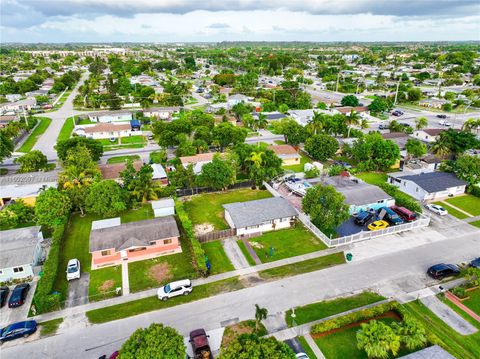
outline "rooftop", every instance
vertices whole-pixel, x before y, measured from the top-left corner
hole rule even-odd
[[[85,133],[106,132],[116,131],[129,130],[131,129],[131,124],[129,123],[117,123],[119,124],[111,123],[99,123],[95,125],[87,127],[84,128]]]
[[[359,206],[379,202],[377,201],[392,198],[390,196],[378,187],[364,182],[359,179],[341,176],[334,176],[332,177],[326,177],[324,181],[324,185],[332,185],[336,190],[344,195],[346,204]]]
[[[105,164],[99,165],[99,168],[101,172],[103,179],[115,179],[120,178],[120,172],[122,172],[126,167],[126,163],[117,163],[113,164]],[[143,165],[142,161],[134,161],[132,164],[136,171],[139,171],[140,169]]]
[[[0,232],[0,268],[9,268],[29,263],[33,263],[35,249],[39,240],[44,239],[42,238],[39,225],[30,227],[8,230]]]
[[[401,172],[397,173],[388,174],[389,176],[406,180],[411,181],[415,183],[424,190],[429,193],[443,191],[447,189],[452,187],[463,186],[467,184],[466,182],[457,178],[455,174],[451,173],[443,172],[432,172],[416,174],[404,173],[403,176]]]

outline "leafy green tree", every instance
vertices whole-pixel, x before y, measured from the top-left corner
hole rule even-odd
[[[327,120],[326,119],[328,116],[320,112],[314,111],[313,116],[309,122],[308,121],[307,127],[310,131],[312,133],[315,135],[320,133],[324,127]]]
[[[349,207],[345,203],[345,198],[341,193],[337,192],[333,186],[317,185],[308,189],[302,201],[302,205],[304,212],[308,214],[315,225],[323,231],[330,232],[332,231],[347,219],[349,218]]]
[[[407,151],[407,154],[413,157],[414,158],[419,158],[426,154],[427,152],[427,148],[425,144],[421,141],[416,139],[411,139],[411,138],[407,140],[405,147]]]
[[[20,173],[33,172],[45,169],[47,168],[48,162],[47,158],[41,151],[37,150],[33,150],[20,157],[15,159],[15,163],[20,164],[20,169],[17,171]]]
[[[327,104],[323,102],[318,102],[316,106],[316,108],[323,110],[326,110],[327,108]]]
[[[373,320],[368,323],[361,323],[361,329],[356,333],[357,341],[357,347],[364,350],[369,358],[389,358],[390,354],[395,357],[398,353],[401,344],[400,337],[393,329],[384,323],[374,320]]]
[[[480,142],[476,138],[474,134],[469,132],[463,131],[456,131],[452,129],[448,129],[447,131],[442,131],[439,135],[436,141],[432,146],[432,150],[436,153],[443,148],[443,151],[447,150],[446,151],[454,156],[462,153],[469,149],[476,148]]]
[[[71,210],[72,206],[71,202],[67,194],[59,191],[55,188],[51,187],[40,193],[36,200],[35,207],[35,214],[38,224],[50,228],[65,223]]]
[[[375,97],[368,107],[369,111],[373,114],[377,114],[382,113],[389,110],[391,108],[391,104],[384,99],[379,97]]]
[[[305,142],[305,151],[308,152],[310,156],[316,160],[324,161],[328,159],[333,157],[339,148],[338,141],[334,137],[327,135],[323,134],[319,134],[308,138]]]
[[[153,182],[153,170],[151,166],[145,163],[135,175],[133,179],[127,187],[131,194],[135,200],[144,203],[150,200],[154,200],[158,199],[157,191],[159,187],[159,185]]]
[[[453,108],[452,104],[450,103],[446,103],[442,105],[442,110],[447,112],[451,112]]]
[[[282,171],[281,167],[282,161],[272,150],[266,149],[266,146],[252,146],[250,152],[244,160],[247,175],[254,182],[256,186],[260,186],[263,181],[267,181],[279,175]]]
[[[0,131],[0,163],[2,163],[4,159],[5,159],[11,156],[11,155],[14,150],[14,144],[10,136],[7,135],[4,131]]]
[[[265,308],[260,307],[258,304],[255,304],[255,312],[256,330],[257,334],[258,332],[260,327],[261,321],[266,319],[268,315],[268,310]]]
[[[454,161],[449,161],[442,163],[441,169],[448,172],[454,172],[457,177],[467,182],[471,186],[477,185],[480,181],[480,157],[468,155],[465,154],[460,156]]]
[[[477,119],[471,118],[464,122],[464,123],[462,126],[462,130],[467,132],[471,132],[475,131],[475,132],[477,135],[480,129],[480,119]]]
[[[22,199],[18,199],[13,203],[11,203],[4,207],[0,212],[0,230],[5,230],[15,228],[20,225],[24,225],[29,223],[34,222],[35,216],[35,212],[34,207],[25,204],[25,203]]]
[[[257,117],[254,123],[256,129],[264,129],[268,124],[267,116],[266,115],[262,113],[258,113]]]
[[[231,341],[228,346],[222,348],[220,354],[219,359],[249,359],[256,358],[261,359],[265,358],[286,359],[295,359],[295,354],[289,346],[283,342],[277,340],[273,337],[264,338],[251,334],[243,334]]]
[[[97,161],[100,159],[103,154],[103,146],[100,141],[97,141],[93,139],[82,137],[76,136],[78,137],[73,137],[66,140],[62,140],[58,141],[55,147],[59,159],[63,161],[67,158],[68,152],[72,148],[74,149],[80,146],[86,147],[90,152],[92,157],[92,160]]]
[[[213,128],[212,132],[212,136],[214,141],[220,148],[222,152],[227,146],[236,144],[244,142],[247,135],[247,129],[237,127],[230,123],[225,122],[219,124]]]
[[[278,107],[278,111],[283,114],[286,114],[289,110],[289,108],[287,104],[280,104]]]
[[[408,100],[413,102],[418,101],[421,99],[422,95],[421,89],[413,87],[407,91]]]
[[[230,161],[222,159],[219,154],[215,154],[212,161],[204,165],[200,174],[198,178],[199,182],[208,187],[210,187],[216,190],[225,189],[230,185],[235,183],[236,179],[236,174],[235,167]]]
[[[193,169],[193,165],[191,164],[185,168],[181,165],[177,166],[175,171],[168,173],[169,180],[172,186],[179,188],[190,188],[194,187],[195,183],[196,183],[197,177]]]
[[[118,359],[139,359],[162,358],[184,358],[186,354],[186,348],[184,344],[183,338],[175,329],[157,323],[153,323],[147,328],[141,328],[136,330],[122,346],[119,352]]]
[[[125,194],[121,187],[113,180],[102,180],[104,181],[97,182],[92,185],[85,201],[85,207],[87,212],[96,214],[105,217],[114,217],[127,208]]]
[[[420,117],[415,120],[415,128],[416,130],[420,130],[428,126],[428,119],[424,117]]]
[[[285,118],[278,122],[277,122],[276,128],[277,132],[284,135],[285,142],[292,145],[296,146],[305,141],[307,134],[304,127],[302,126],[292,118]]]
[[[250,109],[245,103],[241,102],[239,103],[234,105],[231,110],[234,114],[237,120],[241,120],[245,115],[250,113],[251,111]]]
[[[395,164],[400,158],[400,151],[398,146],[393,142],[389,140],[385,140],[379,133],[370,133],[358,139],[353,144],[350,151],[351,156],[359,163],[359,168],[366,171],[375,170],[386,170]]]
[[[393,323],[393,329],[400,338],[400,342],[405,345],[406,348],[411,351],[424,347],[428,342],[426,331],[424,327],[415,319],[408,315],[405,315],[401,324]]]
[[[354,95],[346,95],[348,96],[344,96],[341,101],[341,105],[344,106],[355,107],[359,105],[359,101],[357,97]]]

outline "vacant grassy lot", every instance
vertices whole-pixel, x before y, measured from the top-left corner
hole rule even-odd
[[[480,198],[471,195],[467,195],[456,197],[450,198],[446,200],[446,202],[451,204],[456,207],[457,207],[470,214],[473,216],[477,216],[480,215]]]
[[[142,143],[142,145],[145,141],[145,137],[141,135],[138,135],[134,136],[124,137],[120,138],[121,144],[127,144],[138,143]]]
[[[378,302],[386,298],[382,296],[371,292],[365,292],[352,296],[314,303],[301,307],[295,308],[295,312],[296,316],[295,321],[296,325],[303,324],[344,312],[352,309],[359,308],[366,305]],[[290,310],[286,312],[286,320],[288,325],[292,327],[292,316],[291,318],[292,311]]]
[[[74,117],[70,117],[66,119],[57,139],[57,142],[63,140],[69,139],[74,128]]]
[[[384,183],[386,183],[387,177],[388,176],[384,173],[380,172],[362,172],[364,173],[359,173],[355,176],[361,179],[365,182],[374,185],[378,185]]]
[[[224,210],[222,206],[224,204],[236,202],[243,202],[272,197],[268,191],[262,190],[241,189],[229,191],[203,194],[192,196],[185,204],[185,209],[194,225],[207,223],[213,225],[216,231],[229,228],[224,219]]]
[[[130,160],[134,161],[140,159],[140,156],[138,155],[127,155],[123,156],[118,156],[109,158],[107,161],[108,164],[122,163],[127,161]]]
[[[131,292],[136,292],[151,288],[160,287],[172,281],[184,279],[193,279],[197,275],[192,263],[189,250],[185,245],[182,245],[183,252],[159,257],[152,259],[134,262],[130,262],[128,266],[130,287]]]
[[[286,170],[290,170],[296,172],[303,172],[305,163],[308,163],[313,161],[302,153],[299,153],[301,157],[300,163],[295,165],[286,166],[282,166],[282,168]]]
[[[159,300],[156,296],[154,296],[117,305],[89,311],[86,314],[90,322],[94,324],[103,323],[136,315],[155,310],[158,310],[198,300],[222,293],[238,290],[244,287],[237,277],[236,277],[194,287],[192,293],[187,296],[181,296],[172,298],[166,301]]]
[[[345,260],[343,252],[340,252],[300,262],[269,269],[265,270],[259,272],[259,276],[264,279],[269,280],[278,279],[318,270],[345,263]]]
[[[226,272],[234,270],[234,268],[232,264],[225,253],[221,241],[214,241],[202,244],[202,248],[205,250],[205,255],[209,258],[211,265],[211,269],[210,274],[216,274]]]
[[[63,318],[57,318],[59,319],[54,319],[52,320],[39,323],[38,324],[40,327],[40,336],[43,337],[47,336],[54,335],[58,329],[58,328],[63,321]]]
[[[441,206],[448,211],[448,213],[455,217],[459,219],[464,219],[469,217],[465,214],[446,204],[442,202],[433,202],[436,204],[440,206]]]
[[[314,235],[300,223],[297,223],[294,228],[267,232],[261,236],[250,239],[249,242],[262,262],[264,263],[295,256],[320,250],[327,249],[326,245]]]
[[[49,126],[51,122],[51,119],[46,117],[40,117],[36,119],[38,119],[39,123],[38,124],[31,133],[22,145],[22,146],[16,151],[25,153],[30,152],[40,136],[46,131]]]
[[[117,266],[109,267],[93,270],[90,272],[89,293],[89,302],[95,301],[102,300],[116,296],[115,289],[122,286],[122,275],[121,266],[119,265]]]

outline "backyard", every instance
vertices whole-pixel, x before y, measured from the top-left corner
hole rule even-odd
[[[320,250],[326,249],[328,247],[300,223],[296,223],[293,228],[275,231],[269,231],[260,236],[249,239],[249,242],[259,258],[263,263],[275,261],[281,259],[300,255]]]
[[[286,170],[290,170],[296,172],[303,172],[305,163],[308,163],[313,161],[302,153],[298,153],[301,157],[300,163],[295,165],[283,166],[281,167]]]
[[[235,270],[232,264],[225,253],[221,241],[215,241],[201,244],[204,250],[206,255],[209,259],[211,266],[210,274],[216,274]]]
[[[364,173],[359,173],[355,175],[355,176],[359,178],[365,182],[374,185],[379,185],[387,182],[387,176],[385,173],[381,172],[362,172]]]
[[[37,118],[39,122],[22,145],[22,146],[16,151],[25,153],[30,152],[40,136],[46,131],[49,126],[51,122],[51,119],[46,117],[39,117]]]
[[[192,196],[185,203],[185,208],[194,226],[202,224],[208,224],[213,226],[214,230],[221,230],[229,228],[224,219],[224,210],[222,206],[224,204],[236,202],[243,202],[271,197],[271,195],[268,191],[262,190],[241,189],[235,190],[221,192],[209,193]]]

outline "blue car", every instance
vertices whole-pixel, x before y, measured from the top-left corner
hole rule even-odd
[[[404,222],[395,211],[394,212],[391,208],[385,207],[381,207],[379,211],[380,214],[383,209],[385,211],[385,215],[384,219],[385,219],[392,224],[395,225],[403,224]]]
[[[26,337],[34,333],[37,329],[37,325],[36,321],[32,320],[27,320],[29,321],[25,321],[14,323],[0,330],[0,342],[11,340],[21,337]]]

